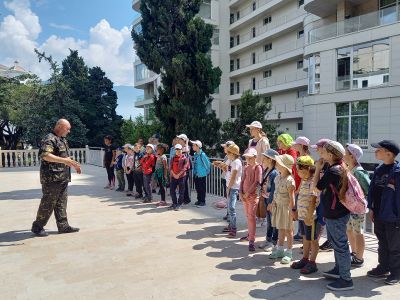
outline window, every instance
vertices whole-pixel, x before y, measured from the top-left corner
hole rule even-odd
[[[396,7],[396,0],[380,0],[379,2],[380,22],[382,25],[386,24],[390,24],[398,21]]]
[[[142,63],[135,66],[135,80],[138,81],[144,80],[150,78],[150,72],[146,66]]]
[[[230,16],[230,24],[233,24],[234,22],[234,14],[231,13]]]
[[[236,116],[236,105],[231,105],[231,118],[235,118]]]
[[[298,38],[299,39],[300,39],[304,37],[304,30],[300,30],[299,32],[298,30],[298,36],[297,34]]]
[[[303,123],[297,123],[297,129],[298,131],[302,131],[303,129]]]
[[[297,62],[297,69],[302,69],[303,67],[303,60],[301,60]]]
[[[240,92],[240,82],[236,82],[236,93],[239,94]]]
[[[240,35],[237,35],[236,38],[236,45],[239,45],[240,43]]]
[[[252,7],[253,11],[257,10],[256,9],[256,2],[253,2]]]
[[[337,49],[337,80],[336,89],[340,90],[359,89],[383,85],[389,83],[390,57],[390,47],[388,38],[387,39],[370,42],[345,48]]]
[[[256,36],[256,29],[254,26],[252,29],[252,37],[255,38]]]
[[[272,76],[272,70],[268,69],[270,70],[265,70],[264,73],[264,78],[267,78]]]
[[[303,4],[304,6],[304,0],[298,0],[298,7],[302,6]]]
[[[219,29],[214,28],[213,33],[212,41],[214,45],[219,45]]]
[[[236,59],[236,69],[240,69],[240,59],[238,59],[240,58]]]
[[[271,43],[264,45],[264,51],[266,52],[272,50],[272,43]]]
[[[230,83],[230,95],[234,95],[234,83]]]
[[[234,37],[230,37],[230,48],[233,48],[234,46]]]
[[[253,91],[256,90],[256,78],[253,77],[252,80],[252,87]]]
[[[230,60],[230,72],[233,72],[234,70],[234,60]]]
[[[320,56],[319,54],[315,54],[308,59],[308,94],[318,94],[320,90]]]
[[[361,147],[368,147],[368,101],[357,101],[359,102],[344,103],[340,103],[336,104],[337,132],[337,140],[344,145],[347,143],[352,143],[357,144]]]
[[[272,17],[270,16],[266,17],[264,19],[264,25],[270,24],[272,21]]]
[[[239,20],[240,18],[240,11],[237,11],[236,14],[236,20]]]
[[[301,89],[303,90],[298,90],[297,93],[297,98],[303,98],[307,96],[308,94],[308,90],[306,89]]]
[[[256,53],[252,53],[252,64],[255,64],[256,62]]]
[[[207,19],[211,19],[211,0],[203,0],[200,6],[199,15],[201,17]]]

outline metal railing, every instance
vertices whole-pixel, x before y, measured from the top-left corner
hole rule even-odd
[[[354,17],[341,21],[318,27],[318,28],[313,29],[309,32],[308,43],[314,43],[326,39],[332,38],[347,34],[361,31],[367,29],[384,25],[392,24],[400,21],[400,18],[398,10],[398,5],[390,7],[369,13]]]

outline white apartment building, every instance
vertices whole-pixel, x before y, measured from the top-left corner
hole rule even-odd
[[[376,162],[374,158],[374,149],[370,147],[370,143],[386,139],[392,139],[400,142],[400,27],[399,0],[308,0],[303,8],[309,13],[304,20],[304,29],[307,39],[304,51],[305,65],[308,70],[308,97],[304,98],[304,111],[303,120],[304,134],[314,141],[323,137],[334,139],[343,143],[357,143],[365,150],[362,162],[369,163]]]

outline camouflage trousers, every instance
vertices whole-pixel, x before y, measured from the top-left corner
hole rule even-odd
[[[67,215],[66,211],[67,207],[67,194],[68,182],[64,183],[42,183],[42,190],[43,196],[41,200],[36,219],[32,225],[32,231],[36,232],[42,230],[47,223],[53,211],[54,213],[57,225],[59,231],[62,230],[68,226]]]

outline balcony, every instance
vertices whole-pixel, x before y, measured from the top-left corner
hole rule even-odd
[[[132,3],[132,9],[138,12],[140,12],[140,4],[141,0],[133,0]]]
[[[279,63],[283,63],[292,60],[297,57],[303,56],[304,39],[298,39],[292,42],[274,47],[270,50],[257,55],[254,65],[250,54],[246,60],[240,59],[240,68],[233,71],[231,71],[230,78],[261,70],[266,67],[270,67]]]
[[[395,5],[384,9],[355,17],[323,26],[313,29],[309,33],[308,40],[309,44],[315,43],[319,41],[338,37],[344,35],[362,31],[376,27],[392,24],[400,21],[399,12]]]
[[[337,10],[337,5],[343,0],[328,0],[330,1],[322,0],[309,0],[305,2],[304,10],[310,13],[318,16],[322,18],[332,15],[336,14]],[[356,6],[365,2],[365,0],[345,0],[352,5]]]
[[[153,103],[153,97],[147,96],[146,99],[144,95],[139,95],[141,96],[137,96],[136,101],[135,99],[134,106],[137,108],[143,108],[147,105],[149,105]]]
[[[145,85],[155,80],[158,76],[158,75],[148,69],[143,63],[139,63],[134,65],[134,72],[135,76],[134,81],[134,87],[140,89],[144,89]]]
[[[247,83],[241,86],[238,93],[229,96],[228,99],[229,101],[240,99],[241,95],[246,91],[251,90],[255,93],[260,95],[265,94],[271,94],[289,90],[298,89],[296,88],[307,86],[307,73],[302,70],[297,70],[299,71],[279,76],[274,76],[264,79],[257,81],[254,90],[252,82]],[[235,92],[237,92],[235,85]]]
[[[303,20],[305,16],[305,13],[301,11],[296,11],[296,12],[281,17],[277,19],[273,19],[272,23],[264,25],[261,25],[255,28],[255,34],[254,36],[252,27],[246,34],[240,36],[240,40],[238,44],[235,34],[231,33],[232,36],[234,36],[235,45],[231,46],[230,54],[240,52],[251,46],[261,43],[266,39],[271,39],[285,32],[291,31],[295,28],[303,24]]]
[[[270,111],[268,112],[267,116],[267,120],[291,119],[298,118],[302,118],[303,116],[303,100],[301,99],[295,99],[297,100],[289,103],[279,103],[273,104]]]

